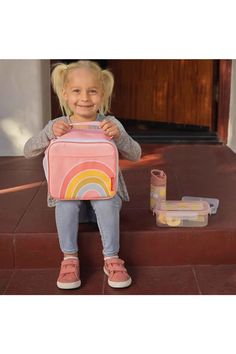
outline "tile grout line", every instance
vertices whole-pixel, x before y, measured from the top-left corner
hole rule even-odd
[[[16,225],[13,231],[12,232],[14,235],[16,232],[16,230],[23,218],[27,212],[29,210],[32,203],[35,198],[39,192],[45,180],[43,180],[35,193],[31,199],[27,207],[21,216]]]
[[[16,261],[15,248],[15,244],[16,242],[14,232],[12,232],[12,249],[13,265],[14,270],[16,267]]]
[[[193,266],[191,267],[194,277],[197,287],[198,290],[200,295],[204,295],[203,294],[200,287],[197,276],[195,266]]]
[[[105,284],[107,277],[102,269],[103,273],[103,282],[102,291],[102,295],[105,295],[105,285],[107,284]]]
[[[16,269],[13,269],[12,273],[7,284],[3,293],[3,295],[6,295],[6,293],[9,287],[14,275],[15,275],[16,271]]]
[[[36,196],[39,192],[45,180],[43,179],[40,185],[35,193],[31,199],[27,207],[19,219],[13,231],[12,232],[13,239],[12,240],[13,251],[13,255],[14,269],[16,266],[16,247],[15,249],[16,241],[16,230],[23,218],[26,214],[30,208],[32,202]]]

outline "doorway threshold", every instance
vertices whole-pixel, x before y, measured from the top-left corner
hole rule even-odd
[[[191,144],[222,144],[222,143],[219,139],[216,133],[201,133],[197,132],[193,133],[179,132],[163,132],[148,134],[148,135],[135,132],[128,131],[129,135],[136,140],[141,143],[151,143],[180,144],[184,143]]]
[[[120,119],[118,118],[125,128],[129,135],[133,137],[136,140],[141,143],[152,143],[175,144],[180,144],[184,143],[189,144],[222,144],[216,132],[211,130],[207,127],[190,125],[156,122],[152,122],[140,120],[124,119]]]

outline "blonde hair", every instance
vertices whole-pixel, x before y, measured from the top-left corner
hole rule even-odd
[[[97,75],[98,79],[101,83],[103,94],[103,98],[101,106],[99,110],[100,114],[106,114],[110,110],[111,100],[114,84],[114,78],[112,73],[108,70],[104,70],[95,62],[87,60],[81,60],[79,61],[70,63],[68,65],[61,63],[56,64],[52,72],[51,77],[52,86],[55,92],[58,97],[61,109],[63,114],[70,115],[73,113],[70,109],[63,97],[63,90],[65,86],[69,73],[73,70],[82,68],[88,69],[92,71]]]

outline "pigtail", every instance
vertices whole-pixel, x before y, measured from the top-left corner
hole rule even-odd
[[[111,71],[107,70],[102,70],[101,72],[102,82],[104,94],[103,106],[101,108],[101,112],[102,114],[106,114],[110,109],[111,103],[112,94],[114,85],[114,77]]]
[[[67,68],[67,65],[62,63],[59,63],[58,65],[57,63],[53,70],[51,76],[51,81],[53,89],[57,96],[59,100],[60,107],[62,112],[62,114],[70,114],[70,113],[64,100],[62,93],[64,85]]]

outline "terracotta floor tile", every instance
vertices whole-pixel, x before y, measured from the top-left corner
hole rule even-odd
[[[4,290],[5,291],[14,271],[12,269],[10,270],[11,269],[8,269],[4,270],[0,270],[0,294],[4,294]]]
[[[121,210],[120,219],[120,227],[121,231],[131,231],[133,232],[142,230],[157,231],[158,231],[156,225],[155,218],[150,210],[146,208],[141,209],[127,209],[125,208]]]
[[[103,273],[101,269],[93,268],[86,268],[81,270],[81,279],[82,283],[80,288],[72,290],[61,290],[57,288],[56,283],[59,272],[59,269],[20,269],[16,270],[8,286],[5,294],[8,295],[98,295],[102,294],[103,289],[104,285],[104,278]]]
[[[28,190],[32,188],[31,183],[42,182],[45,178],[42,171],[40,170],[23,170],[19,169],[21,170],[9,170],[3,171],[5,170],[0,170],[0,189],[1,193],[0,195],[5,194],[9,194],[14,193],[14,192],[13,188],[17,188],[17,192],[19,190]]]
[[[57,231],[55,221],[55,212],[54,208],[46,208],[38,203],[38,209],[37,209],[30,207],[25,213],[18,224],[15,230],[16,233],[56,233]]]
[[[31,209],[38,209],[40,205],[40,208],[48,209],[52,209],[53,208],[49,208],[47,204],[47,192],[48,194],[47,182],[44,180],[39,188],[38,192],[34,199],[32,201],[31,205]]]
[[[37,193],[40,186],[42,182],[40,173],[37,171],[18,171],[13,173],[9,170],[7,171],[0,171],[0,232],[13,232],[30,204],[32,200]]]
[[[0,269],[9,269],[14,267],[14,253],[13,238],[13,234],[4,234],[0,233]]]
[[[124,289],[112,289],[107,283],[105,286],[104,294],[109,295],[194,295],[198,294],[198,290],[197,286],[191,266],[177,266],[175,267],[127,267],[131,276],[133,281],[132,285],[128,288]]]
[[[202,294],[207,295],[236,295],[236,264],[232,265],[213,265],[215,266],[207,265],[203,265],[195,266],[196,275],[200,289]]]
[[[5,157],[0,156],[0,164],[1,170],[37,170],[43,172],[42,164],[42,160],[43,156],[42,155],[31,159],[27,159],[23,156]]]
[[[61,254],[58,239],[56,234],[27,233],[25,234],[15,234],[15,267],[19,269],[26,268],[45,268],[54,267],[61,262]]]
[[[83,234],[79,235],[78,241],[79,247],[79,256],[81,260],[81,264],[90,267],[102,267],[103,263],[102,246],[101,238],[98,232],[84,232]]]
[[[154,232],[152,231],[138,231],[133,233],[123,232],[121,236],[121,248],[122,254],[128,264],[134,266],[143,266],[178,265],[201,264],[232,264],[236,263],[236,245],[235,230],[228,231],[215,229],[209,230],[204,230],[201,228],[179,228],[174,229],[163,228],[164,230]]]
[[[20,234],[15,234],[15,267],[19,269],[26,268],[43,268],[56,267],[60,264],[62,256],[59,245],[57,234],[53,233],[48,234],[44,233],[25,233]],[[99,266],[102,262],[102,246],[100,237],[97,232],[85,232],[79,236],[79,240],[80,258],[84,265],[94,267]]]

